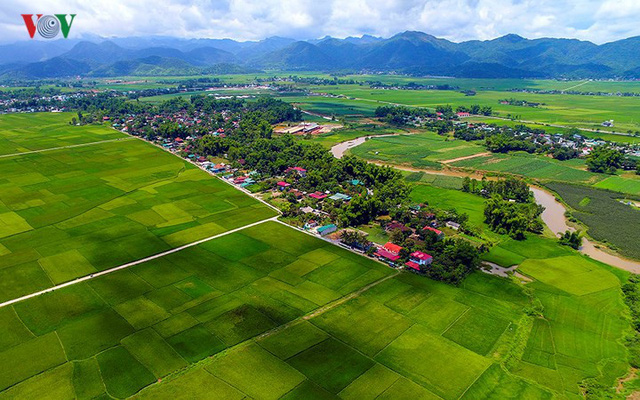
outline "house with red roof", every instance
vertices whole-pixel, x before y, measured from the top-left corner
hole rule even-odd
[[[399,253],[402,249],[402,247],[398,245],[394,244],[388,241],[384,246],[380,247],[374,254],[380,259],[384,261],[385,260],[392,262],[397,261],[400,257]]]
[[[433,257],[430,255],[426,253],[420,251],[416,251],[410,254],[410,262],[412,262],[420,266],[426,265],[430,265],[433,261]]]
[[[445,234],[441,231],[437,229],[430,226],[425,226],[423,229],[423,231],[429,231],[434,232],[437,236],[438,240],[440,240],[444,238]]]
[[[315,192],[308,195],[308,196],[314,199],[318,200],[322,200],[327,197],[327,194],[318,191]]]
[[[456,113],[456,114],[459,118],[470,117],[470,113],[466,112],[460,112]]]
[[[298,174],[299,176],[303,177],[307,176],[306,175],[307,170],[303,168],[299,167],[290,167],[285,170],[285,174],[287,174],[291,172],[294,172]]]
[[[279,190],[285,190],[288,186],[289,188],[290,184],[284,181],[280,181],[276,183],[278,184],[277,185]]]
[[[421,268],[420,265],[412,261],[409,261],[405,263],[405,266],[409,268],[418,272],[421,272]]]

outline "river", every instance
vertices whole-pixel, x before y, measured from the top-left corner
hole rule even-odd
[[[545,209],[541,216],[542,220],[554,234],[559,235],[569,230],[573,230],[567,223],[567,219],[565,215],[566,209],[562,203],[558,202],[553,194],[548,191],[536,186],[530,186],[537,204],[542,205]],[[594,259],[612,266],[635,273],[640,273],[640,262],[624,258],[620,256],[611,254],[597,248],[595,244],[586,238],[583,238],[583,244],[579,251]],[[372,137],[393,136],[391,135],[372,135],[338,143],[330,149],[335,158],[342,158],[348,150],[363,143],[368,139]],[[430,174],[456,176],[464,176],[461,172],[448,170],[438,170],[438,171],[401,166],[390,164],[374,162],[379,165],[388,165],[398,169],[415,172],[422,172]]]

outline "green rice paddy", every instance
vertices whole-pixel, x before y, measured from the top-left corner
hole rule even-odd
[[[0,301],[12,299],[82,276],[132,261],[257,221],[274,216],[274,211],[178,158],[142,141],[128,140],[0,158]],[[38,130],[40,120],[52,127],[53,135],[65,137],[63,132],[68,132],[68,141],[85,142],[103,135],[107,137],[122,137],[120,133],[106,127],[94,126],[89,129],[65,125],[68,115],[52,114],[29,114],[29,119],[20,120],[11,115],[0,118],[1,123],[12,123],[16,131],[23,130],[22,139],[31,126],[35,127],[35,141],[46,145],[48,130]]]
[[[449,286],[411,273],[396,273],[389,267],[274,222],[266,222],[133,267],[0,308],[0,398],[245,398],[442,399],[579,397],[581,381],[591,377],[609,388],[628,371],[627,352],[621,341],[630,328],[619,288],[628,275],[589,260],[549,239],[533,236],[526,241],[500,240],[501,257],[517,258],[533,281],[527,293],[518,284],[478,272],[468,277],[460,287]],[[103,269],[272,216],[271,210],[178,159],[141,141],[131,140],[6,158],[0,161],[0,252],[2,295],[10,299],[97,270]],[[443,178],[441,187],[419,185],[412,197],[439,206],[463,207],[477,223],[481,202],[455,190],[460,180]],[[525,314],[533,299],[541,301],[543,318]],[[414,176],[414,181],[430,181],[426,176]]]

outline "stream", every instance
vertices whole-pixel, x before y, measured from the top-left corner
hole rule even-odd
[[[556,200],[555,196],[548,191],[536,186],[530,186],[537,204],[542,205],[545,209],[541,216],[542,220],[554,234],[558,235],[570,230],[575,230],[567,225],[567,219],[565,215],[566,209],[564,205]],[[640,262],[624,258],[620,256],[608,253],[600,249],[592,242],[586,238],[583,238],[583,244],[579,251],[593,259],[607,264],[636,274],[640,273]],[[348,150],[363,143],[368,139],[374,137],[393,136],[391,135],[372,135],[338,143],[330,149],[335,158],[342,158]],[[459,176],[464,176],[469,175],[456,171],[451,171],[445,170],[435,171],[375,162],[380,165],[388,165],[397,169],[415,172],[421,172],[438,175]]]

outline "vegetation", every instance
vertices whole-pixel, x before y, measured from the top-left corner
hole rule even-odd
[[[534,203],[519,203],[506,200],[499,196],[495,196],[486,201],[485,210],[485,222],[495,231],[500,234],[507,234],[515,239],[522,240],[526,238],[525,232],[543,233],[543,226],[539,218],[542,212],[542,207]]]
[[[637,228],[640,224],[640,212],[629,205],[625,204],[625,195],[612,191],[561,183],[547,183],[546,186],[555,192],[572,208],[571,215],[586,226],[588,235],[594,239],[611,246],[624,255],[635,258],[640,258],[640,245],[637,240]],[[630,199],[637,199],[635,196]]]
[[[568,230],[560,236],[559,241],[560,244],[565,245],[577,250],[581,247],[582,243],[582,237],[580,231],[574,231]]]
[[[613,174],[615,173],[617,169],[621,167],[622,159],[622,155],[614,149],[609,148],[605,146],[598,146],[593,148],[592,152],[587,157],[586,164],[588,169],[593,172]]]

